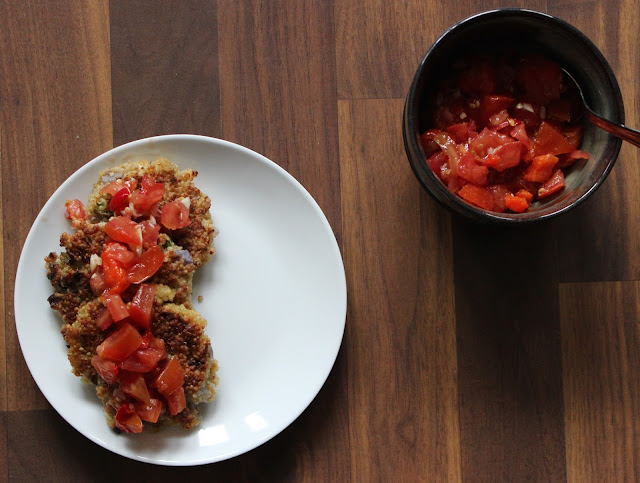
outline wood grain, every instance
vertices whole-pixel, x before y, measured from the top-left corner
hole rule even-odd
[[[185,2],[175,0],[159,2],[148,0],[132,3],[125,0],[111,0],[109,6],[111,21],[111,52],[114,130],[114,146],[137,139],[164,134],[185,133],[220,137],[220,96],[218,74],[217,2],[204,0]]]
[[[7,336],[5,327],[6,323],[0,323],[0,387],[5,389],[0,390],[0,411],[6,411],[8,398],[7,369]],[[4,225],[3,216],[4,210],[2,192],[2,183],[0,182],[0,274],[2,274],[0,277],[0,314],[4,314],[6,321],[5,302],[6,296],[4,274]],[[2,129],[0,123],[0,180],[2,179]],[[3,443],[0,442],[0,448]]]
[[[564,477],[564,452],[563,411],[557,289],[557,275],[553,236],[558,223],[512,229],[503,229],[469,224],[458,219],[453,222],[453,230],[459,382],[462,467],[464,477],[481,481],[562,481]]]
[[[349,403],[352,481],[394,481],[400,474],[409,479],[456,480],[460,478],[460,458],[457,398],[455,332],[450,221],[448,216],[421,190],[405,158],[399,122],[403,106],[402,100],[339,101],[341,180],[343,192],[344,240],[344,257],[350,290],[346,336],[349,358]]]
[[[331,3],[321,0],[298,2],[294,0],[271,2],[222,0],[219,7],[227,13],[220,20],[220,65],[222,89],[222,118],[224,138],[248,147],[266,156],[284,168],[305,186],[323,210],[340,242],[340,195],[337,144],[337,121],[335,66],[335,46]],[[235,41],[239,36],[244,42]]]
[[[13,315],[13,293],[14,279],[21,248],[35,216],[59,184],[78,168],[112,146],[110,91],[109,87],[108,14],[105,2],[62,1],[42,2],[28,0],[23,2],[0,2],[0,94],[3,104],[0,114],[2,149],[2,189],[5,306],[4,319],[7,357],[6,404],[9,410],[40,408],[46,405],[29,374],[18,345]]]
[[[623,147],[613,170],[603,185],[588,201],[566,217],[565,222],[558,227],[558,250],[563,255],[559,260],[560,265],[561,281],[636,280],[640,278],[640,219],[640,212],[637,208],[637,194],[640,190],[640,150],[623,142]],[[611,35],[612,31],[626,32],[636,29],[634,20],[638,6],[638,1],[615,2],[616,8],[605,2],[551,2],[549,12],[560,16],[573,24],[587,35],[605,55],[618,79],[623,94],[627,125],[640,129],[640,107],[637,101],[640,97],[640,87],[637,81],[640,70],[640,48],[637,42],[628,42],[623,35]]]
[[[640,337],[640,281],[627,282],[605,282],[562,284],[559,291],[560,295],[567,460],[567,473],[569,481],[639,481],[640,474],[640,380],[638,376]]]

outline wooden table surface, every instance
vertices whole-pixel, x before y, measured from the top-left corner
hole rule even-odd
[[[0,350],[0,477],[24,481],[202,478],[218,481],[524,481],[640,480],[640,150],[625,144],[610,176],[596,194],[572,212],[543,225],[517,229],[493,229],[470,224],[445,212],[421,188],[406,160],[401,133],[402,105],[416,66],[430,45],[448,26],[470,14],[502,6],[524,6],[556,15],[580,28],[604,52],[620,82],[629,126],[640,127],[640,46],[637,28],[638,0],[523,1],[423,0],[253,0],[169,1],[0,0],[0,144],[2,256]],[[100,153],[131,140],[166,133],[196,133],[230,140],[266,155],[297,178],[317,200],[335,232],[344,259],[348,288],[348,311],[343,344],[330,377],[311,405],[289,428],[259,448],[228,461],[199,467],[169,468],[146,465],[110,453],[81,436],[50,407],[30,376],[16,338],[13,301],[16,266],[29,228],[45,201],[70,174]]]

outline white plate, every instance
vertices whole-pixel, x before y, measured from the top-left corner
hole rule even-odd
[[[41,391],[62,417],[89,439],[114,452],[133,459],[162,465],[195,465],[223,460],[246,452],[274,437],[302,413],[322,387],[335,361],[342,340],[346,314],[346,282],[341,256],[332,230],[317,203],[291,175],[266,158],[250,150],[225,141],[193,135],[169,135],[132,142],[105,153],[78,170],[53,194],[38,216],[26,240],[18,266],[15,289],[15,316],[20,345],[30,370]],[[63,216],[65,200],[76,198],[86,201],[100,170],[130,160],[153,159],[164,156],[182,167],[199,171],[195,184],[212,198],[211,213],[219,235],[214,242],[216,253],[211,261],[196,272],[194,284],[194,306],[208,321],[207,332],[220,367],[218,393],[213,403],[201,405],[202,421],[193,431],[174,428],[134,435],[117,435],[108,428],[95,390],[72,374],[60,328],[61,318],[46,302],[52,290],[45,271],[44,257],[51,251],[60,251],[59,236],[71,227]]]

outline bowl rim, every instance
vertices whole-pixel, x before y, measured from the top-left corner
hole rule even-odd
[[[612,154],[601,176],[578,198],[574,202],[554,211],[531,216],[531,212],[519,213],[501,213],[489,211],[469,204],[450,192],[426,165],[426,160],[417,136],[410,134],[417,131],[415,99],[417,94],[417,87],[428,60],[439,47],[444,39],[460,29],[489,17],[506,17],[513,16],[527,18],[535,18],[558,26],[574,36],[592,52],[603,70],[612,88],[612,96],[618,115],[618,122],[624,123],[625,113],[623,97],[616,77],[610,65],[598,47],[583,33],[573,25],[564,20],[549,14],[525,8],[507,7],[480,12],[460,20],[446,29],[433,43],[422,58],[410,85],[403,112],[403,135],[406,154],[416,177],[436,201],[451,211],[477,221],[507,225],[518,225],[547,220],[567,212],[585,201],[600,187],[609,174],[618,157],[623,141],[609,134],[609,141],[613,147]],[[416,161],[413,156],[419,157]]]

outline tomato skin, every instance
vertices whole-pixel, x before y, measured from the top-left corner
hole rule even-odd
[[[493,195],[487,189],[469,184],[463,187],[458,191],[458,195],[468,202],[481,208],[488,210],[494,210],[494,204]]]
[[[129,317],[129,312],[120,295],[111,293],[107,293],[102,296],[102,299],[110,313],[114,321],[117,322],[126,318]]]
[[[155,369],[160,361],[167,357],[167,353],[164,347],[164,342],[160,341],[162,345],[158,345],[144,349],[138,349],[121,363],[121,368],[128,371],[140,373],[148,373]]]
[[[104,340],[97,348],[97,354],[102,358],[117,362],[122,362],[134,352],[138,349],[142,341],[140,334],[131,324],[124,322],[121,326]]]
[[[562,189],[565,185],[565,180],[564,175],[561,169],[557,169],[552,175],[539,189],[537,193],[539,199],[549,196],[557,192]]]
[[[489,171],[487,167],[478,162],[478,160],[476,156],[470,153],[466,153],[460,157],[458,167],[458,175],[462,178],[476,185],[482,186],[487,184],[488,180],[488,173]]]
[[[141,228],[139,228],[137,223],[127,216],[117,216],[109,220],[104,228],[107,235],[115,241],[121,242],[133,247],[141,247],[143,243]]]
[[[115,424],[117,428],[125,432],[132,433],[141,433],[143,428],[142,420],[140,418],[129,406],[129,404],[123,403],[118,410],[115,417]]]
[[[115,194],[114,194],[109,203],[109,209],[115,213],[119,212],[128,206],[129,202],[129,197],[130,191],[126,186],[121,189]]]
[[[145,220],[139,224],[141,228],[142,232],[143,244],[143,248],[147,249],[156,244],[160,231],[160,225],[156,223],[152,224],[149,220]]]
[[[535,157],[525,172],[524,176],[524,180],[534,182],[543,183],[547,181],[551,176],[554,168],[558,162],[558,158],[550,154]]]
[[[171,415],[176,415],[183,411],[186,407],[186,399],[183,387],[181,387],[166,397],[167,402]]]
[[[169,358],[166,364],[157,377],[157,378],[152,381],[151,386],[157,389],[162,395],[166,397],[178,389],[181,388],[184,382],[184,371],[180,363],[174,355],[173,357]]]
[[[91,357],[91,363],[98,373],[107,384],[113,384],[116,382],[119,370],[118,366],[114,362],[104,359],[96,354]]]
[[[161,413],[163,406],[162,400],[151,398],[150,399],[149,403],[145,403],[138,401],[134,402],[135,411],[139,416],[142,420],[153,423],[157,422]]]
[[[111,242],[107,244],[107,245],[101,256],[104,262],[104,258],[110,258],[117,261],[121,263],[123,267],[127,268],[131,266],[135,260],[136,255],[132,252],[125,246],[120,243]]]
[[[96,326],[102,331],[106,330],[109,327],[114,323],[114,321],[108,308],[105,307],[102,312],[95,321]]]
[[[109,293],[118,294],[124,291],[130,284],[127,278],[127,272],[120,262],[112,258],[106,257],[101,260],[106,282],[109,288]]]
[[[173,201],[169,203],[167,203],[162,207],[161,218],[161,224],[170,230],[174,230],[186,227],[191,223],[189,216],[189,209],[182,203],[178,201]]]
[[[164,262],[164,254],[158,245],[155,245],[143,252],[138,262],[129,269],[127,276],[130,283],[141,283],[154,275]]]
[[[65,206],[65,218],[71,220],[75,225],[86,220],[86,214],[84,206],[82,202],[77,199],[66,201]]]
[[[496,148],[493,154],[498,158],[498,162],[490,166],[494,168],[498,171],[500,171],[517,166],[520,162],[522,158],[523,146],[519,141],[506,143]]]
[[[539,129],[534,137],[534,156],[539,156],[547,154],[553,155],[569,153],[575,150],[575,147],[556,129],[550,124],[546,122],[542,122]]]
[[[145,380],[140,374],[122,371],[118,378],[119,384],[124,393],[148,405],[150,401],[150,395]]]
[[[152,315],[155,290],[155,285],[147,284],[141,284],[138,289],[128,309],[131,321],[141,328],[149,329]]]
[[[505,198],[505,206],[510,210],[516,213],[521,213],[527,210],[529,206],[529,202],[525,198],[513,195],[513,194],[508,193]]]
[[[156,183],[150,176],[145,174],[142,180],[142,185],[140,189],[133,192],[130,197],[130,200],[135,210],[140,213],[148,213],[153,205],[161,200],[164,194],[165,187],[164,183]]]

